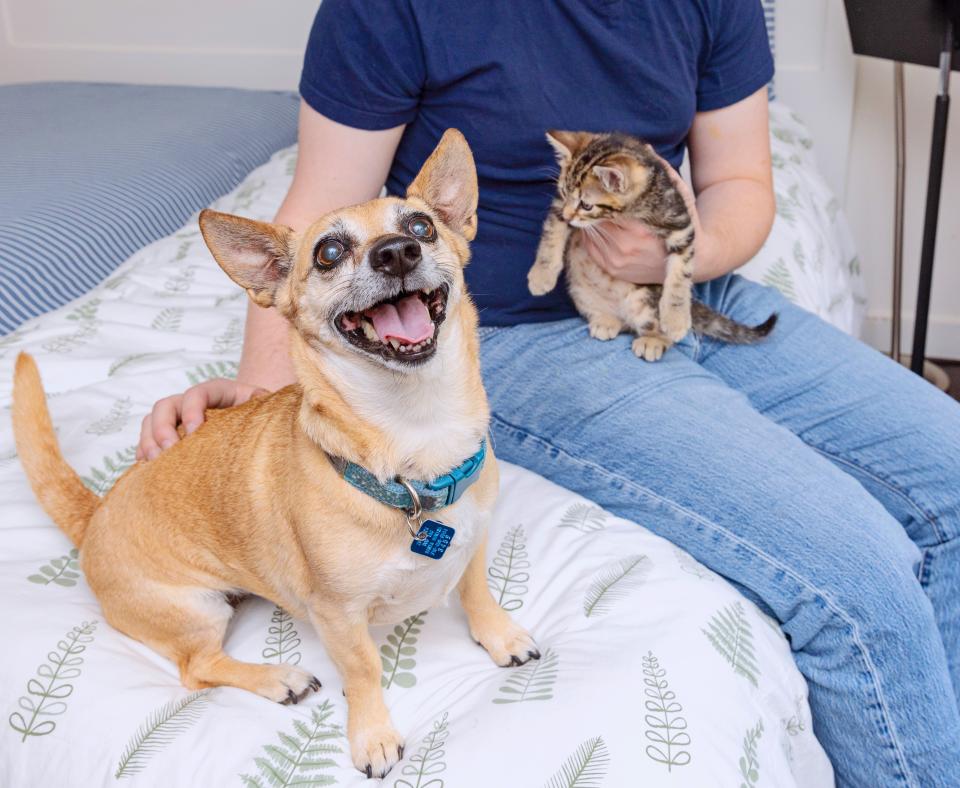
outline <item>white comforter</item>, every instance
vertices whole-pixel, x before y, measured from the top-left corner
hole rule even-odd
[[[396,626],[376,629],[387,703],[407,742],[406,757],[383,782],[396,788],[582,786],[832,786],[832,770],[813,733],[804,683],[777,626],[717,576],[641,526],[620,520],[527,471],[504,465],[502,494],[490,540],[489,582],[496,596],[537,637],[544,658],[521,668],[498,669],[470,639],[457,601]],[[226,651],[243,660],[298,662],[322,678],[324,689],[297,706],[277,706],[251,694],[225,687],[191,694],[180,686],[174,665],[108,626],[76,563],[76,551],[34,502],[15,454],[8,418],[12,364],[18,349],[37,356],[65,455],[93,489],[103,493],[132,461],[140,417],[156,398],[208,377],[234,374],[242,333],[244,296],[212,263],[193,224],[143,250],[91,294],[0,341],[0,406],[6,407],[0,432],[0,677],[0,785],[13,787],[114,785],[175,786],[362,784],[366,779],[350,765],[344,733],[345,704],[334,669],[310,627],[259,599],[241,604],[227,638]],[[295,150],[279,153],[215,207],[258,217],[271,216],[289,183]]]

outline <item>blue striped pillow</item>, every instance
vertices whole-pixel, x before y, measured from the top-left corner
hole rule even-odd
[[[73,83],[40,83],[0,87],[0,334],[7,333],[29,318],[60,306],[94,287],[136,250],[178,229],[192,213],[235,187],[250,170],[267,160],[272,153],[295,142],[298,101],[296,94],[226,89]]]

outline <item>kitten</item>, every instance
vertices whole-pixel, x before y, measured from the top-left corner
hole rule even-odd
[[[659,360],[666,349],[683,338],[690,330],[731,343],[744,344],[756,342],[769,334],[778,319],[775,313],[757,327],[744,326],[691,299],[694,264],[694,225],[684,200],[660,158],[648,144],[626,134],[597,134],[585,132],[549,131],[546,138],[556,151],[561,168],[558,180],[558,193],[549,210],[535,262],[528,274],[529,292],[539,296],[553,290],[566,263],[569,292],[576,307],[588,322],[590,335],[608,341],[626,329],[635,334],[633,353],[649,362]],[[593,234],[600,244],[604,243],[603,230],[596,223],[621,217],[639,220],[664,241],[667,251],[664,285],[639,285],[614,279],[588,257],[582,245],[582,233]]]

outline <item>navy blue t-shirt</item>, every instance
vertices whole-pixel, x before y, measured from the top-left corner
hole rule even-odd
[[[563,282],[548,296],[532,297],[525,278],[534,258],[543,222],[554,191],[555,159],[543,133],[548,129],[630,132],[652,142],[660,154],[679,168],[695,112],[722,108],[750,95],[770,81],[773,71],[760,0],[323,0],[310,33],[300,87],[303,99],[319,113],[339,123],[362,129],[384,129],[407,124],[388,178],[387,190],[401,196],[447,127],[460,128],[473,149],[479,176],[479,228],[466,278],[485,325],[504,325],[566,318],[576,314]]]

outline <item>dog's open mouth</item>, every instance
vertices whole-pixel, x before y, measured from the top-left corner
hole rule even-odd
[[[345,312],[336,319],[336,326],[351,344],[364,351],[377,354],[387,359],[413,363],[425,360],[436,352],[438,328],[445,318],[448,293],[448,286],[443,285],[431,291],[423,290],[401,293],[389,299],[378,302],[363,310]]]

